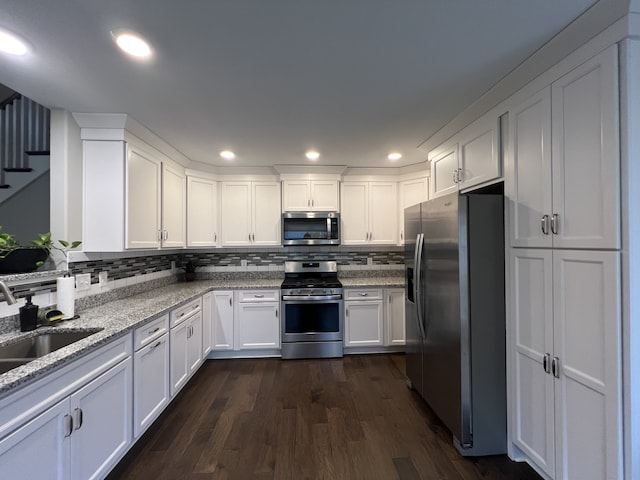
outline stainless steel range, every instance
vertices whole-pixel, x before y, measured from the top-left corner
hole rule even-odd
[[[285,278],[281,287],[282,323],[282,359],[303,358],[343,357],[343,292],[342,285],[337,277],[337,261],[286,261],[285,266]]]

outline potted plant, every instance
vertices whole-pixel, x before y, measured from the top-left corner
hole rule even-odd
[[[0,225],[0,274],[23,273],[29,273],[35,271],[38,267],[42,266],[50,254],[52,249],[58,250],[64,253],[66,258],[67,251],[77,247],[82,243],[79,241],[69,242],[62,240],[58,240],[59,246],[55,245],[51,238],[51,233],[39,234],[37,239],[31,241],[31,245],[27,246],[22,245],[17,241],[13,235],[1,232],[2,228]]]
[[[185,281],[189,282],[195,280],[195,272],[198,267],[198,266],[193,260],[189,260],[181,267],[184,272],[185,276]]]

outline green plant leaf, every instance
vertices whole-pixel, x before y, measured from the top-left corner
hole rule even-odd
[[[64,240],[58,240],[58,241],[63,247],[68,248],[70,244],[68,244],[70,243]]]

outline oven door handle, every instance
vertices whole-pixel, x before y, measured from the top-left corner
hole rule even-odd
[[[301,296],[291,295],[283,295],[282,298],[283,301],[291,301],[310,302],[314,301],[316,302],[330,300],[342,300],[342,294],[336,294],[334,295],[308,296],[300,295]]]

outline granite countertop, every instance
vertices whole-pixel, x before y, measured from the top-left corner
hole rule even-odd
[[[185,283],[175,283],[143,293],[114,301],[80,311],[78,319],[62,322],[54,327],[41,327],[34,331],[22,333],[16,330],[0,335],[0,345],[54,330],[59,331],[75,331],[100,330],[90,336],[0,375],[0,396],[4,396],[17,388],[37,380],[49,372],[66,365],[70,361],[84,355],[150,321],[155,319],[209,291],[229,289],[251,289],[280,288],[283,279],[266,278],[262,279],[228,280],[204,280]],[[404,277],[359,277],[340,279],[345,287],[404,287]]]

